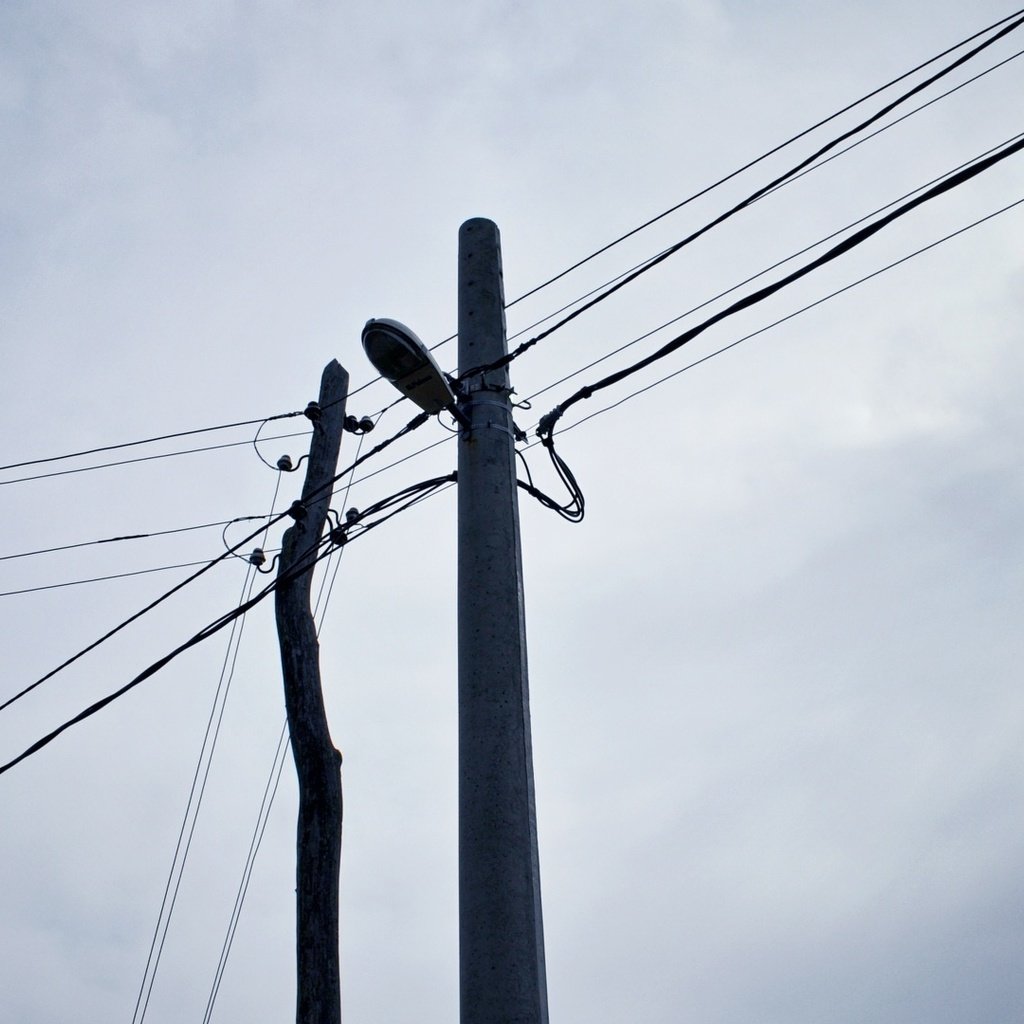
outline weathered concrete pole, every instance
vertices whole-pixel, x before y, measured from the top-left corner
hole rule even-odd
[[[463,380],[467,393],[460,405],[471,425],[461,432],[458,462],[458,521],[460,994],[462,1024],[546,1024],[548,1019],[528,688],[526,641],[516,473],[508,369],[504,368]],[[461,226],[459,238],[459,372],[499,360],[507,351],[499,232],[494,222],[474,218]]]

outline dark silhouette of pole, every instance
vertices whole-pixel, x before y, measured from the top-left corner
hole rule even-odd
[[[459,834],[461,1024],[546,1024],[548,1018],[533,773],[517,487],[508,367],[464,379],[460,406],[470,425],[461,431],[458,462]],[[463,371],[499,360],[507,351],[499,232],[494,223],[475,218],[462,225],[459,237],[459,367]]]
[[[345,413],[349,374],[334,360],[323,371],[319,398],[320,416],[315,421],[302,497],[305,514],[285,532],[279,563],[275,607],[283,671],[288,724],[299,789],[297,840],[297,1024],[341,1024],[338,904],[342,822],[341,756],[331,741],[322,695],[318,642],[310,601],[313,566],[331,498],[330,482],[336,473]]]

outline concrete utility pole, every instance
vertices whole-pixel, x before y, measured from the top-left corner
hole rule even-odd
[[[459,830],[461,1024],[546,1024],[548,1019],[533,772],[517,485],[508,372],[505,368],[466,379],[461,408],[471,424],[460,436],[458,464]],[[463,223],[459,237],[459,371],[497,361],[507,353],[499,232],[495,224],[482,218]]]
[[[336,472],[345,415],[348,373],[334,360],[323,371],[319,400],[321,413],[314,426],[302,497],[306,511],[284,535],[279,564],[275,606],[283,670],[287,716],[299,787],[299,806],[297,836],[297,1024],[340,1024],[339,885],[342,821],[341,756],[331,741],[323,700],[319,663],[319,648],[310,601],[313,565],[331,498],[331,481]],[[299,575],[288,578],[298,567]]]

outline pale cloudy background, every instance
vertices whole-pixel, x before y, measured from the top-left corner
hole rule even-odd
[[[1022,659],[1022,212],[1017,209],[558,438],[589,499],[586,522],[572,527],[526,498],[521,506],[551,1020],[712,1024],[1019,1021],[1024,1013],[1024,697]],[[368,316],[397,316],[433,344],[454,330],[457,226],[480,214],[500,224],[509,299],[841,106],[1011,11],[994,3],[675,3],[507,4],[83,3],[9,2],[0,10],[0,312],[4,342],[2,463],[299,409],[316,394],[321,367],[337,356],[358,386],[372,379],[357,338]],[[333,732],[346,757],[342,927],[345,1016],[350,1022],[457,1019],[454,492],[444,493],[348,548],[322,629],[323,659]],[[227,640],[222,633],[0,779],[4,1020],[130,1021]],[[523,397],[1021,130],[1022,71],[1016,61],[753,208],[515,362],[514,383]],[[209,784],[145,1019],[201,1022],[284,712],[270,603],[248,616]],[[267,512],[276,477],[246,446],[16,484],[4,481],[81,462],[2,472],[3,554]],[[289,762],[257,862],[212,1019],[280,1022],[293,1016],[294,783]],[[132,675],[238,601],[246,566],[234,560],[0,715],[2,760]],[[564,425],[1024,195],[1020,155],[642,375],[573,409]],[[180,570],[4,598],[4,696],[11,695],[181,578]],[[508,312],[513,333],[695,228],[811,151],[810,142],[763,165]],[[4,591],[209,558],[222,549],[215,529],[0,562]],[[352,488],[346,504],[362,505],[455,465],[450,442]],[[538,396],[522,426],[624,358]],[[381,383],[351,398],[350,412],[373,415],[393,397]],[[1018,31],[970,67],[978,71],[1024,48]],[[447,435],[432,423],[392,451],[399,458]],[[295,437],[261,446],[269,460],[305,449]],[[538,481],[559,493],[539,449],[528,456]],[[248,428],[195,438],[195,445],[249,440]],[[386,415],[376,439],[409,419],[406,406]],[[193,447],[189,438],[112,458]],[[300,480],[288,476],[278,502],[295,498]]]

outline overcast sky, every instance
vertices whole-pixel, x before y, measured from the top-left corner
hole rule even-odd
[[[542,884],[551,1021],[751,1024],[1019,1022],[1024,1011],[1024,696],[1020,620],[1024,575],[1022,207],[1009,211],[570,430],[626,395],[1024,197],[1024,156],[1016,156],[902,219],[853,252],[566,415],[556,442],[587,496],[587,519],[571,526],[524,495],[521,507]],[[398,317],[432,345],[455,331],[457,231],[463,219],[486,215],[501,228],[509,300],[890,79],[1012,12],[996,2],[768,3],[716,1],[345,5],[281,0],[113,4],[10,0],[0,8],[0,328],[3,334],[2,464],[303,409],[331,357],[348,367],[354,388],[373,381],[358,338],[367,317]],[[346,756],[342,892],[343,1009],[347,1021],[453,1022],[458,1014],[455,643],[455,492],[445,491],[348,547],[322,623],[322,657],[333,737]],[[131,1021],[227,644],[223,632],[0,778],[0,992],[9,1021]],[[1021,132],[1022,64],[1015,60],[759,203],[529,351],[511,367],[524,429],[573,391],[668,341],[672,328],[547,391],[555,381]],[[268,513],[279,477],[254,455],[253,425],[75,460],[0,471],[3,555]],[[202,1021],[284,715],[271,602],[247,615],[208,784],[145,1016],[150,1023]],[[238,603],[248,565],[234,558],[0,714],[2,762]],[[288,760],[256,862],[212,1020],[282,1021],[294,1015],[294,772]],[[4,597],[4,700],[175,584],[188,570],[173,570]],[[514,334],[707,222],[855,123],[851,113],[507,311]],[[211,559],[224,549],[217,527],[0,561],[0,592]],[[335,508],[365,505],[456,464],[451,440],[359,483],[359,479],[450,435],[435,421],[367,465]],[[1021,29],[887,120],[1024,48]],[[16,483],[26,476],[234,441],[234,447]],[[349,412],[375,416],[395,395],[379,380],[351,398]],[[557,496],[560,488],[540,448],[525,453],[538,484]],[[259,444],[267,460],[306,451],[302,435]],[[412,415],[407,404],[383,416],[375,440],[396,431]],[[301,473],[282,477],[276,508],[298,496]],[[263,436],[302,431],[302,418],[268,423]],[[895,91],[855,111],[866,118]],[[453,370],[454,343],[436,353]]]

